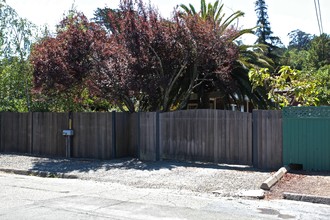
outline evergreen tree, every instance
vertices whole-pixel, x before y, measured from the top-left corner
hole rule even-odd
[[[289,46],[288,44],[288,49],[306,50],[308,50],[310,47],[310,43],[313,38],[313,36],[312,35],[298,29],[290,32],[288,35],[290,39]]]
[[[330,35],[324,33],[324,34],[321,35],[314,38],[310,43],[310,49],[308,50],[309,54],[308,61],[308,65],[310,68],[319,69],[327,65],[330,65]]]
[[[267,6],[265,2],[265,0],[257,0],[255,3],[255,10],[258,18],[257,23],[258,28],[257,29],[255,33],[256,34],[258,38],[256,43],[268,44],[272,43],[269,41],[271,36],[274,33],[271,31],[270,22],[267,20],[269,19],[267,11]]]
[[[273,36],[273,32],[272,32],[267,11],[267,6],[265,0],[257,0],[255,3],[255,10],[258,18],[257,21],[257,25],[258,27],[255,33],[258,38],[256,42],[258,44],[262,44],[266,45],[268,49],[265,53],[265,55],[272,59],[275,63],[275,67],[279,65],[280,59],[280,57],[283,52],[282,50],[284,46],[283,45],[279,37]]]

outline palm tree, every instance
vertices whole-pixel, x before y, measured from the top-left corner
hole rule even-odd
[[[204,20],[211,20],[215,22],[215,24],[221,27],[222,31],[226,30],[232,23],[234,21],[245,14],[241,11],[237,11],[230,15],[229,17],[225,18],[225,13],[222,13],[223,11],[224,4],[219,4],[219,0],[216,0],[213,6],[210,2],[207,6],[205,0],[201,0],[201,11],[197,13],[193,5],[189,4],[189,6],[182,4],[180,6],[184,11],[187,15],[197,15],[197,14]]]
[[[251,68],[266,67],[272,69],[272,60],[266,57],[261,51],[267,50],[266,46],[261,44],[250,45],[238,44],[237,42],[240,37],[245,34],[253,34],[256,27],[249,29],[244,29],[240,30],[228,40],[228,43],[236,43],[239,49],[239,56],[235,64],[232,76],[236,81],[238,85],[238,89],[233,93],[227,95],[237,102],[237,104],[243,103],[246,96],[254,103],[261,108],[266,107],[270,104],[267,101],[266,92],[261,90],[256,90],[252,91],[252,87],[248,77],[248,73]],[[204,20],[210,20],[214,22],[214,24],[220,27],[219,35],[224,34],[228,29],[232,27],[234,21],[244,16],[244,12],[240,11],[237,11],[226,17],[223,11],[224,4],[220,4],[218,0],[213,4],[210,3],[206,4],[205,0],[201,0],[201,8],[200,12],[197,12],[194,6],[190,4],[188,6],[181,4],[180,6],[183,11],[182,16],[186,15],[199,16]]]
[[[263,53],[261,51],[267,50],[265,45],[239,45],[239,56],[236,61],[235,66],[232,73],[232,77],[235,79],[238,84],[238,89],[236,92],[236,96],[238,96],[240,101],[244,100],[246,95],[252,103],[260,108],[266,108],[271,104],[267,97],[267,91],[262,88],[252,90],[252,86],[248,76],[250,69],[255,68],[255,69],[262,68],[267,68],[271,70],[273,69],[273,61],[269,58]]]

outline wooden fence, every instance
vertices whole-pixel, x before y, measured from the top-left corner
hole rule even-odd
[[[108,159],[123,157],[137,157],[143,160],[154,160],[167,159],[182,160],[251,165],[264,169],[275,169],[282,166],[281,121],[281,113],[274,111],[254,111],[253,114],[239,112],[216,110],[189,110],[164,113],[151,112],[130,114],[126,113],[73,113],[72,117],[74,133],[71,152],[72,157],[85,158]],[[62,135],[62,131],[68,128],[69,115],[65,113],[11,113],[1,112],[0,117],[0,152],[13,152],[65,157],[65,139]]]
[[[113,133],[113,123],[114,121],[112,113],[73,113],[73,125],[74,132],[72,150],[72,157],[85,158],[110,159],[115,158],[115,148],[114,150],[115,142],[114,144],[115,139]]]
[[[4,112],[0,114],[1,122],[0,139],[1,137],[0,146],[0,151],[5,152],[31,153],[40,155],[63,156],[65,155],[65,140],[62,136],[62,130],[66,128],[67,124],[67,114],[61,113],[12,113]]]
[[[256,110],[253,113],[253,166],[258,168],[267,169],[272,169],[281,167],[283,164],[282,153],[283,149],[282,140],[282,111]]]
[[[31,132],[32,128],[32,113],[14,113],[2,112],[0,115],[0,152],[7,152],[28,153],[32,153],[32,144],[33,138],[32,140],[33,133]]]
[[[201,110],[184,111],[165,113],[161,114],[161,147],[164,159],[189,160],[196,161],[194,160],[214,162],[243,164],[252,165],[252,131],[251,114],[231,111]]]

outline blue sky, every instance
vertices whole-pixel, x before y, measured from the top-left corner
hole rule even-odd
[[[120,0],[32,0],[6,0],[8,4],[16,10],[21,16],[26,18],[38,25],[48,24],[50,29],[54,29],[55,25],[60,21],[64,12],[69,10],[74,2],[78,10],[84,12],[88,17],[92,17],[95,9],[99,7],[101,8],[105,6],[117,8]],[[291,30],[299,29],[305,32],[318,35],[319,33],[314,5],[314,0],[267,0],[269,20],[275,36],[279,36],[286,45],[289,41],[287,35]],[[226,15],[238,10],[245,12],[245,17],[239,20],[238,27],[249,28],[256,26],[256,14],[254,10],[254,6],[255,0],[222,0],[225,6]],[[165,17],[169,17],[175,6],[181,3],[186,4],[190,3],[199,9],[200,0],[150,0],[153,5],[157,6],[161,14]],[[320,2],[324,33],[330,33],[330,18],[327,14],[330,10],[330,0],[319,0]],[[254,36],[246,36],[245,41],[253,44]],[[208,2],[214,2],[214,0]]]

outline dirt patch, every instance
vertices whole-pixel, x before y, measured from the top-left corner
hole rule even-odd
[[[285,174],[281,180],[268,192],[266,194],[265,199],[279,199],[283,198],[283,192],[288,192],[295,193],[330,197],[330,173],[310,173],[303,172],[299,173],[289,173]]]

